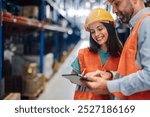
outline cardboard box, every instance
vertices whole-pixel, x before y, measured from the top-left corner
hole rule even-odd
[[[38,64],[36,63],[30,63],[25,65],[25,70],[23,71],[25,71],[24,75],[27,76],[27,74],[30,78],[33,78],[37,76],[38,72]],[[31,76],[29,76],[29,75],[30,75]]]
[[[38,18],[38,15],[39,11],[37,6],[23,6],[21,10],[20,9],[20,14],[23,16],[30,18]]]
[[[24,76],[22,80],[22,94],[23,96],[27,96],[32,97],[33,94],[33,98],[34,96],[42,85],[42,80],[41,76],[39,76],[37,75],[36,77],[32,78],[30,78],[29,74],[28,76]]]

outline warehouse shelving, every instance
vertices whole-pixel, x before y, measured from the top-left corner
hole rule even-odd
[[[35,30],[36,32],[36,30],[40,31],[39,38],[40,36],[40,63],[39,70],[40,68],[40,73],[43,73],[43,66],[44,48],[44,36],[45,30],[50,31],[55,31],[55,40],[59,40],[59,37],[57,32],[64,32],[66,33],[72,29],[68,28],[65,28],[58,25],[51,24],[46,24],[45,19],[45,0],[28,0],[24,1],[20,0],[2,0],[6,3],[8,2],[22,6],[29,5],[35,5],[39,6],[40,11],[39,16],[39,20],[35,19],[31,19],[26,17],[21,16],[17,16],[8,12],[2,11],[2,1],[0,1],[0,10],[1,14],[0,19],[1,19],[0,30],[0,55],[1,53],[0,58],[0,99],[1,97],[1,89],[2,70],[3,52],[2,45],[3,41],[2,34],[2,24],[6,24],[4,25],[7,26],[9,25],[8,32],[7,32],[8,34],[10,30],[13,32],[24,33],[28,33]],[[55,42],[58,43],[55,46],[56,46],[55,53],[58,53],[58,44],[59,42]],[[15,28],[16,30],[13,29]]]

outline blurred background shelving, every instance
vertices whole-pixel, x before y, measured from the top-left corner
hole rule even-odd
[[[40,88],[44,85],[46,80],[49,80],[52,75],[58,70],[59,64],[63,61],[62,57],[67,55],[67,51],[74,47],[80,38],[80,31],[77,26],[72,26],[72,22],[69,22],[66,17],[62,16],[55,7],[51,5],[49,1],[43,0],[28,0],[24,1],[20,0],[0,0],[1,7],[0,5],[1,13],[1,25],[0,27],[1,35],[0,39],[2,43],[1,50],[2,51],[1,56],[1,72],[0,81],[1,87],[0,94],[1,98],[3,98],[12,92],[17,92],[21,94],[21,96],[36,97],[41,91],[38,89],[44,90],[44,88]],[[37,86],[32,85],[36,82]],[[28,87],[32,88],[30,90],[26,88]],[[47,73],[45,69],[45,68],[47,68]],[[34,91],[29,91],[32,89]],[[32,73],[35,72],[35,75]],[[43,62],[47,61],[47,63]]]

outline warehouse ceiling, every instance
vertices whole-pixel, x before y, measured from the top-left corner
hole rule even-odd
[[[104,0],[46,0],[52,7],[60,13],[63,17],[74,25],[76,25],[79,29],[83,28],[83,25],[85,21],[86,16],[87,16],[91,9],[98,7],[101,7],[106,8],[107,6],[103,4]]]

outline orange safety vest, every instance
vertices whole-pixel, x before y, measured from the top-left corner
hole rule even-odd
[[[142,69],[138,66],[137,67],[135,60],[136,62],[136,57],[138,42],[138,29],[142,20],[145,18],[143,17],[150,16],[150,13],[147,13],[145,14],[141,17],[140,18],[136,24],[135,25],[132,31],[132,32],[128,38],[126,43],[125,44],[120,58],[120,62],[119,63],[117,72],[122,76],[126,76],[130,74],[134,73]],[[113,94],[117,97],[122,98],[120,99],[131,100],[146,100],[150,99],[150,91],[141,91],[143,92],[139,92],[132,95],[128,96],[123,95],[121,92],[112,92],[112,94]]]
[[[106,62],[104,66],[102,66],[102,63],[100,57],[98,53],[94,53],[90,52],[88,48],[86,48],[79,50],[79,51],[78,55],[80,67],[81,71],[80,69],[81,74],[84,70],[85,74],[89,72],[94,72],[92,71],[100,70],[104,71],[105,70],[109,70],[116,71],[118,66],[119,61],[119,57],[112,57],[110,56]],[[100,95],[96,96],[91,92],[83,92],[85,91],[76,90],[75,92],[74,99],[77,100],[106,100],[110,99],[110,96],[108,95]]]

